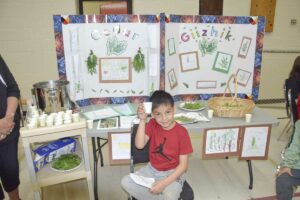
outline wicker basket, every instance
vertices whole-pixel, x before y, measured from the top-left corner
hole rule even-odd
[[[245,117],[245,114],[250,113],[252,112],[255,106],[255,104],[252,100],[246,99],[237,98],[237,80],[235,75],[233,73],[229,79],[226,86],[225,91],[222,97],[212,97],[212,98],[208,100],[208,106],[210,109],[214,110],[214,115],[220,117],[238,118]],[[231,91],[229,87],[229,82],[230,84],[231,79],[234,79],[234,87],[235,91],[233,96]],[[226,91],[229,90],[231,97],[225,97]]]

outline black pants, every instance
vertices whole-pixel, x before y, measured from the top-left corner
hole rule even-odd
[[[1,183],[0,186],[0,200],[3,200],[4,198],[4,194],[3,189]]]

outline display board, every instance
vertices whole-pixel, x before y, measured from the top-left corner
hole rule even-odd
[[[254,64],[257,30],[257,24],[252,24],[214,23],[183,23],[171,22],[166,24],[166,40],[167,44],[166,57],[166,90],[174,95],[187,94],[211,94],[222,93],[231,74],[237,74],[237,83],[240,85],[238,93],[252,94]]]
[[[122,103],[127,102],[129,97],[137,96],[143,98],[147,97],[155,90],[159,88],[160,70],[159,62],[160,56],[160,28],[159,17],[155,15],[74,15],[72,16],[54,16],[55,28],[55,34],[60,77],[62,79],[67,79],[70,83],[70,96],[72,100],[76,100],[81,105],[108,103]]]
[[[254,100],[257,100],[259,88],[265,18],[261,17],[196,16],[192,15],[169,15],[161,14],[157,15],[76,15],[68,16],[54,15],[54,21],[55,39],[60,79],[66,79],[70,81],[71,98],[81,105],[108,103],[118,103],[144,101],[155,89],[163,89],[171,93],[175,100],[195,100],[202,99],[206,100],[213,96],[223,94],[228,79],[232,74],[236,74],[239,86],[238,97],[252,96]]]

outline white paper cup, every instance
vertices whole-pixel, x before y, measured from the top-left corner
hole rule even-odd
[[[208,118],[211,119],[213,118],[213,112],[215,112],[211,109],[208,109],[207,113],[208,111]]]
[[[92,129],[93,127],[93,120],[88,120],[86,121],[87,123],[87,127],[88,129]]]
[[[246,123],[250,123],[252,118],[252,114],[245,114],[245,121]]]
[[[73,122],[79,122],[79,113],[74,113],[73,115],[72,113],[72,118]]]
[[[41,127],[45,127],[46,125],[46,119],[45,118],[41,118],[40,116],[39,121],[40,128]]]
[[[144,105],[144,109],[145,113],[150,114],[151,114],[152,110],[152,102],[144,102],[143,105]]]

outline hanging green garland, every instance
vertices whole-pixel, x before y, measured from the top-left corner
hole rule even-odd
[[[97,56],[92,52],[94,51],[90,50],[90,53],[86,61],[87,65],[88,73],[92,75],[97,73],[96,69],[97,61]]]
[[[134,58],[133,65],[134,70],[138,73],[141,71],[144,71],[145,69],[145,59],[144,61],[145,57],[143,53],[142,55],[141,48],[139,48],[137,53]]]

